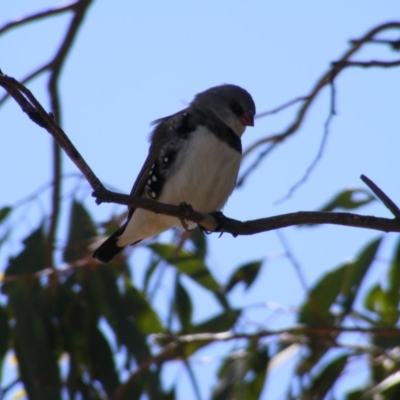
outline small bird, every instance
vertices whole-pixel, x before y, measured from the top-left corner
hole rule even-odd
[[[174,205],[186,203],[192,206],[195,211],[207,213],[221,210],[235,187],[241,160],[241,137],[247,126],[254,126],[255,104],[250,94],[241,87],[230,84],[224,84],[209,89],[196,95],[194,99],[187,108],[173,115],[153,121],[156,126],[151,136],[151,143],[147,158],[132,188],[131,195],[147,198]],[[145,239],[156,235],[173,227],[183,227],[178,218],[154,213],[143,209],[130,207],[127,220],[120,228],[100,245],[92,256],[105,264],[110,261],[127,246],[136,244]],[[190,229],[195,227],[195,223],[187,223]]]

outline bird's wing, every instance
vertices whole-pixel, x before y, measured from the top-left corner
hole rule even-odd
[[[147,195],[145,190],[150,173],[152,168],[157,161],[163,148],[171,142],[176,135],[177,132],[183,134],[188,133],[196,128],[191,123],[192,118],[190,118],[190,110],[184,110],[170,116],[159,119],[153,122],[156,126],[151,136],[151,144],[148,155],[141,169],[133,186],[130,194],[134,196],[142,196],[151,197]],[[135,210],[135,207],[129,207],[128,222]],[[161,187],[158,189],[161,191]]]

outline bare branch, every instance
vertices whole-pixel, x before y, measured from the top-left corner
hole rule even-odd
[[[280,203],[286,200],[291,197],[296,190],[304,183],[305,183],[321,159],[323,154],[329,133],[329,129],[331,121],[336,114],[335,109],[335,91],[334,82],[331,82],[331,105],[329,114],[325,122],[324,127],[324,131],[320,145],[317,154],[308,167],[305,172],[302,178],[290,187],[288,193],[282,198],[275,203]]]
[[[53,8],[39,12],[31,14],[27,16],[17,19],[6,24],[0,27],[0,35],[13,28],[35,21],[51,16],[60,14],[66,11],[68,11],[73,9],[82,1],[81,0],[62,6]]]
[[[362,333],[383,336],[398,336],[400,333],[400,328],[382,327],[369,327],[365,328],[337,326],[300,326],[288,329],[260,331],[254,334],[244,333],[235,333],[230,331],[214,333],[201,333],[176,336],[165,334],[157,334],[153,335],[157,340],[165,342],[167,340],[176,340],[182,343],[205,342],[226,341],[240,339],[254,340],[270,336],[295,335],[323,334],[323,335],[335,333]]]
[[[360,178],[373,192],[382,202],[389,210],[394,216],[396,218],[400,218],[400,209],[373,181],[364,175],[361,175]]]
[[[369,61],[342,61],[332,62],[333,66],[350,67],[364,67],[362,68],[377,67],[388,68],[398,66],[400,66],[400,60],[386,61],[376,60],[373,60]]]
[[[381,44],[385,44],[388,45],[394,49],[394,50],[399,51],[400,49],[400,40],[380,39],[370,39],[372,40],[367,40],[363,43]],[[360,41],[356,39],[349,42],[354,43],[356,43]]]
[[[305,101],[308,99],[307,96],[300,96],[285,103],[271,110],[259,113],[256,115],[256,119],[261,118],[266,116],[275,114],[297,103],[298,102]]]
[[[282,143],[299,129],[310,106],[325,86],[332,83],[339,73],[348,67],[356,66],[361,67],[393,67],[400,66],[400,61],[386,61],[353,62],[349,59],[359,51],[362,46],[367,43],[374,42],[393,46],[393,44],[397,45],[397,41],[392,41],[375,39],[375,35],[387,30],[400,29],[400,21],[394,21],[382,24],[372,29],[361,38],[350,42],[352,46],[342,56],[338,61],[334,62],[329,70],[321,76],[309,93],[309,94],[295,99],[277,108],[278,110],[298,102],[302,103],[292,123],[284,130],[260,139],[248,147],[243,154],[243,158],[247,157],[257,149],[266,144],[268,145],[267,149],[263,150],[257,158],[244,173],[241,174],[238,184],[240,186],[251,172],[262,160],[265,156],[275,149],[277,145]],[[325,125],[325,135],[326,133],[326,123]],[[310,173],[306,171],[306,176]]]
[[[158,334],[152,335],[155,339],[161,343],[168,343],[163,347],[159,353],[150,357],[138,366],[136,370],[127,380],[124,384],[119,387],[111,400],[117,400],[125,398],[124,395],[127,392],[131,385],[135,384],[137,376],[149,369],[152,365],[167,360],[172,360],[179,354],[186,344],[195,343],[211,343],[243,339],[253,342],[267,337],[276,336],[280,337],[281,341],[295,343],[302,339],[299,335],[314,335],[319,334],[324,337],[326,337],[331,334],[350,333],[361,333],[379,336],[391,337],[400,335],[400,328],[378,328],[374,327],[366,328],[354,328],[335,326],[302,326],[294,328],[279,330],[260,331],[254,334],[244,333],[235,333],[230,331],[214,333],[201,333],[177,336],[165,334]],[[377,352],[376,347],[371,347],[371,352]],[[338,347],[345,347],[341,344],[337,344]],[[354,344],[349,346],[354,348]],[[331,340],[329,345],[332,346]]]
[[[20,106],[22,110],[26,113],[31,120],[41,127],[45,128],[56,140],[61,147],[75,164],[95,191],[101,191],[105,189],[102,184],[74,146],[65,133],[49,114],[45,111],[43,107],[26,87],[13,78],[0,74],[0,84],[14,99]]]
[[[74,4],[74,15],[71,21],[65,37],[61,43],[61,45],[53,59],[50,66],[50,76],[48,84],[48,88],[50,99],[52,113],[58,125],[61,125],[61,112],[59,88],[59,79],[63,65],[77,35],[78,31],[81,26],[87,10],[92,0],[80,0]],[[60,212],[61,183],[62,167],[62,157],[61,148],[55,139],[53,142],[53,189],[51,199],[52,208],[50,216],[50,223],[46,241],[46,252],[47,265],[53,265],[53,249],[55,241]]]
[[[41,74],[46,71],[51,67],[52,63],[51,61],[50,61],[33,71],[24,78],[21,81],[22,85],[27,83]],[[0,106],[9,98],[9,94],[7,92],[5,95],[0,98]]]

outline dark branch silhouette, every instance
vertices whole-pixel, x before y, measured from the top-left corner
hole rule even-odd
[[[378,67],[387,68],[400,66],[400,60],[388,61],[354,61],[350,60],[363,46],[369,43],[384,45],[388,45],[397,51],[400,47],[400,40],[388,40],[375,38],[375,36],[383,32],[394,30],[400,31],[400,21],[394,21],[382,24],[368,31],[362,38],[350,41],[350,48],[339,59],[331,64],[331,68],[322,75],[308,94],[294,99],[273,110],[265,112],[259,114],[259,116],[269,115],[295,104],[300,103],[297,113],[293,121],[287,128],[280,132],[272,134],[258,140],[247,148],[243,155],[244,159],[258,149],[262,149],[256,158],[241,175],[238,181],[238,186],[242,185],[253,169],[259,165],[266,156],[289,137],[298,131],[304,120],[306,113],[318,95],[327,85],[331,85],[332,89],[332,95],[335,96],[334,88],[333,84],[336,77],[345,69],[349,67]],[[290,197],[293,193],[302,183],[306,181],[310,173],[320,158],[326,138],[330,120],[335,110],[331,107],[330,114],[325,125],[324,138],[321,142],[320,149],[303,177],[297,183],[293,185],[284,199]],[[331,100],[331,105],[336,99]]]
[[[400,232],[400,218],[391,219],[347,213],[327,212],[298,212],[243,222],[220,215],[216,218],[212,215],[198,212],[186,206],[184,207],[160,203],[152,200],[113,192],[105,188],[64,132],[55,121],[52,116],[47,113],[28,89],[13,78],[0,74],[0,84],[16,101],[32,120],[49,132],[82,173],[94,190],[93,194],[97,203],[108,202],[132,206],[194,222],[210,232],[223,232],[232,234],[233,236],[254,234],[295,225],[312,224],[330,224],[357,227],[367,229],[372,229],[385,232]]]

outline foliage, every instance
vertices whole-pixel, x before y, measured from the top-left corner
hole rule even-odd
[[[172,244],[155,243],[148,246],[151,256],[145,273],[147,281],[152,280],[157,271],[169,265],[174,267],[175,279],[169,318],[165,320],[149,301],[149,286],[140,288],[132,279],[126,259],[123,255],[108,265],[100,265],[90,257],[87,241],[98,233],[89,213],[82,204],[74,200],[72,204],[67,246],[62,255],[69,268],[59,270],[45,270],[45,242],[43,226],[39,226],[24,241],[24,247],[19,254],[9,260],[3,280],[2,291],[7,300],[0,310],[0,356],[3,362],[9,349],[13,349],[17,358],[20,378],[30,399],[61,398],[61,393],[68,393],[69,398],[101,399],[105,397],[116,399],[140,399],[143,393],[154,399],[174,399],[178,383],[165,389],[161,378],[163,370],[168,366],[167,360],[176,360],[186,365],[197,351],[221,339],[220,332],[235,331],[242,311],[231,306],[226,294],[241,282],[248,288],[256,281],[261,262],[255,261],[237,267],[225,285],[218,282],[206,264],[207,243],[203,232],[195,231],[189,243],[192,250],[178,249]],[[367,393],[381,393],[388,399],[397,398],[400,383],[395,379],[400,361],[397,350],[398,335],[390,335],[399,318],[400,277],[399,272],[400,240],[396,246],[387,274],[387,281],[362,290],[364,299],[357,300],[363,280],[371,267],[383,239],[379,237],[363,247],[353,261],[340,265],[328,272],[312,288],[298,311],[298,326],[290,330],[290,337],[283,339],[277,334],[271,343],[264,340],[272,332],[264,331],[241,336],[246,340],[238,347],[234,346],[221,363],[212,399],[238,398],[257,399],[265,386],[270,362],[278,357],[291,345],[298,343],[304,348],[297,361],[294,383],[287,388],[287,398],[322,398],[333,389],[351,362],[367,357],[371,376],[368,383],[348,394],[348,400]],[[196,324],[192,318],[193,299],[187,287],[188,279],[204,289],[221,304],[222,312]],[[352,326],[361,328],[363,345],[342,345],[342,339]],[[116,349],[124,358],[117,363],[114,354]],[[122,370],[131,374],[128,380],[122,380]],[[104,323],[110,328],[109,334],[104,332]],[[335,349],[340,349],[339,354],[332,358]]]

